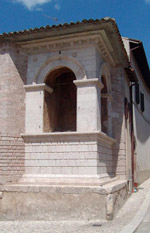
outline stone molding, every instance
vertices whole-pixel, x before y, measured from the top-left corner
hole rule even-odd
[[[58,68],[63,67],[67,67],[73,71],[77,79],[81,80],[82,79],[86,79],[87,77],[87,75],[84,68],[80,62],[76,59],[70,56],[66,56],[58,55],[60,56],[56,56],[49,59],[44,63],[42,64],[34,78],[34,83],[43,83],[45,80],[48,74],[52,71]]]
[[[99,131],[95,131],[97,132],[59,132],[49,133],[31,134],[23,134],[21,135],[25,142],[35,141],[40,142],[55,141],[59,141],[59,140],[67,138],[67,140],[71,140],[71,137],[79,139],[79,138],[81,139],[88,138],[90,140],[95,140],[104,141],[104,142],[112,145],[117,142],[116,141],[114,138],[110,137],[104,133]]]
[[[91,36],[91,32],[81,33],[76,33],[76,36],[72,35],[65,35],[57,37],[51,37],[44,39],[38,39],[30,41],[24,42],[19,42],[17,43],[26,53],[31,54],[41,53],[49,51],[49,52],[56,51],[67,50],[71,48],[81,48],[94,46],[98,48],[102,54],[104,58],[105,61],[106,59],[111,66],[115,66],[116,62],[118,65],[118,60],[115,54],[111,44],[109,40],[105,31],[103,30],[98,30],[94,31],[93,29]]]
[[[25,90],[26,92],[41,91],[45,90],[51,94],[53,91],[53,89],[47,85],[45,84],[35,84],[37,85],[34,84],[32,85],[24,85]]]
[[[127,185],[127,180],[114,180],[112,179],[113,182],[111,184],[111,178],[107,184],[99,185],[98,187],[96,186],[82,186],[69,186],[57,185],[59,186],[53,185],[55,186],[49,185],[44,185],[36,184],[38,185],[32,184],[34,185],[30,184],[13,184],[2,186],[0,188],[0,192],[25,192],[23,193],[29,192],[36,193],[40,192],[45,193],[54,193],[58,192],[63,193],[86,193],[91,193],[95,192],[103,195],[116,193],[118,191],[126,187]]]
[[[78,87],[93,86],[94,86],[94,85],[99,87],[101,90],[103,88],[103,84],[99,81],[100,80],[96,78],[94,79],[88,79],[84,80],[86,79],[82,80],[75,80],[73,81],[76,86]]]

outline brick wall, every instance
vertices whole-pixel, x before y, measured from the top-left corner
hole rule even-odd
[[[123,70],[120,68],[115,68],[113,69],[112,70],[112,75],[111,80],[112,84],[112,95],[113,99],[112,104],[112,126],[113,138],[115,138],[117,142],[113,147],[113,172],[117,175],[123,178],[124,177],[125,179],[126,173],[126,148],[125,129],[124,109],[124,99],[125,93],[124,95],[125,90],[124,85],[124,81],[125,79]]]
[[[0,176],[1,178],[0,183],[4,183],[5,181],[9,182],[17,180],[23,173],[24,171],[24,143],[22,139],[22,138],[15,136],[8,136],[0,135]]]
[[[23,153],[23,143],[21,137],[20,139],[20,134],[24,132],[25,119],[25,93],[23,85],[26,83],[27,58],[17,47],[12,44],[7,42],[0,43],[0,100],[1,98],[0,105],[0,155],[1,163],[0,172],[0,179],[2,182],[6,180],[11,180],[10,177],[14,178],[22,174],[22,160],[24,156]]]

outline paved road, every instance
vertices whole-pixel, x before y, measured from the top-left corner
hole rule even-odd
[[[150,205],[145,216],[142,222],[139,226],[135,232],[136,233],[150,233]]]

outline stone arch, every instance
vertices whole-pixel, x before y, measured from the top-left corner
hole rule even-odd
[[[58,69],[62,67],[67,67],[74,72],[75,75],[77,80],[86,79],[87,77],[86,73],[82,65],[75,59],[71,57],[65,56],[58,56],[47,60],[39,69],[36,76],[35,75],[34,83],[44,83],[46,79],[50,72],[51,72],[56,69]]]

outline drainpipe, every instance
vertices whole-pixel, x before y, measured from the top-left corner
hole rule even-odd
[[[130,190],[130,192],[133,192],[134,190],[134,186],[135,172],[134,174],[135,168],[135,162],[134,153],[135,147],[134,132],[134,128],[133,111],[133,86],[135,86],[138,81],[136,76],[136,81],[130,83],[130,121],[131,131],[130,136],[131,134],[131,166],[132,172],[131,170],[130,174],[131,172],[130,177],[131,182],[129,183],[132,183]],[[131,49],[130,50],[130,63],[131,61],[131,54],[132,52],[140,47],[140,45],[137,45],[137,46]],[[131,68],[132,72],[134,72],[133,68],[132,70]]]
[[[130,119],[131,133],[130,132],[131,138],[131,169],[132,169],[131,173],[131,177],[132,181],[131,180],[132,184],[131,187],[130,192],[132,192],[134,187],[134,132],[133,117],[133,96],[132,87],[136,84],[131,83],[130,88]]]

